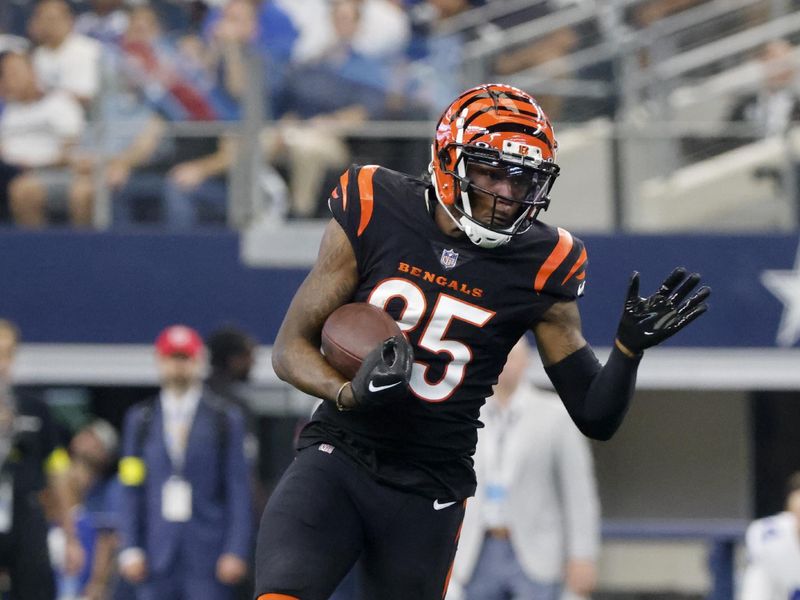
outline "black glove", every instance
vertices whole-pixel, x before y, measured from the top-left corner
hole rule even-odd
[[[413,350],[410,344],[401,334],[387,339],[369,353],[364,359],[359,369],[351,382],[352,390],[356,403],[355,407],[360,409],[382,406],[396,402],[407,396],[413,361]]]
[[[617,332],[617,340],[633,353],[640,353],[645,349],[653,346],[672,336],[706,311],[708,307],[704,300],[711,294],[711,289],[706,286],[699,288],[695,294],[684,300],[700,281],[700,274],[694,273],[687,276],[685,268],[677,267],[667,278],[656,293],[646,298],[639,297],[639,272],[634,272],[631,278],[623,312]]]

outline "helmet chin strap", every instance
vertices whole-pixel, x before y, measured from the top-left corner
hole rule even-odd
[[[497,233],[487,228],[481,226],[470,220],[466,216],[462,216],[459,220],[459,226],[465,233],[473,244],[483,248],[494,248],[508,243],[511,239],[511,235]]]
[[[465,233],[470,241],[477,246],[484,248],[494,248],[505,244],[512,239],[510,235],[496,233],[475,223],[465,216],[458,217],[454,215],[449,206],[445,205],[439,196],[435,173],[431,169],[432,182],[435,195],[439,204],[446,214],[458,229]],[[426,190],[426,199],[429,192],[430,191]]]

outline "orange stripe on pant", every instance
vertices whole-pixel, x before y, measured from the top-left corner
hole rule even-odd
[[[268,594],[263,594],[259,596],[257,600],[300,600],[300,598],[293,596],[283,594],[273,593],[266,593]]]

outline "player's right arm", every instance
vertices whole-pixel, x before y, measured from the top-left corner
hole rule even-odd
[[[276,338],[273,348],[272,359],[273,367],[279,378],[306,393],[327,400],[334,401],[338,392],[346,380],[326,362],[320,351],[321,330],[327,317],[338,307],[350,301],[355,293],[358,281],[357,263],[353,248],[344,230],[336,220],[332,219],[326,227],[315,264],[293,298]],[[352,393],[348,385],[342,395],[342,402],[347,406],[352,405]]]

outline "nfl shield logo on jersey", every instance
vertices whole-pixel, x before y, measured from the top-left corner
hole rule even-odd
[[[444,249],[441,254],[440,261],[442,265],[445,269],[451,269],[456,266],[459,254],[451,249]]]

